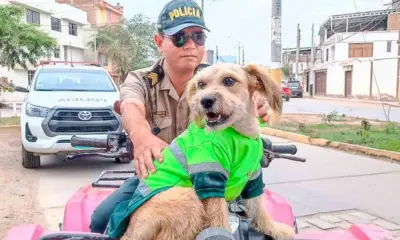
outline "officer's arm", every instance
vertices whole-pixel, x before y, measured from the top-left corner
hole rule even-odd
[[[139,79],[134,73],[129,73],[125,81],[121,86],[120,92],[122,101],[120,106],[123,124],[124,128],[132,139],[133,143],[138,140],[141,141],[137,138],[151,134],[151,129],[146,119],[145,104],[146,96],[146,92],[144,84]]]

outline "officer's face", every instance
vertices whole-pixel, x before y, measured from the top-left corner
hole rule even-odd
[[[169,66],[173,68],[177,71],[193,71],[201,62],[204,54],[205,38],[204,33],[202,29],[198,27],[189,27],[179,32],[173,36],[156,36],[155,40],[159,49],[163,54]]]

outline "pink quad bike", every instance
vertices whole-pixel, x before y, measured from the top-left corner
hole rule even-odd
[[[38,224],[28,224],[14,227],[8,231],[4,240],[116,240],[104,235],[90,232],[89,226],[92,214],[97,206],[115,190],[122,182],[131,177],[134,171],[103,171],[99,177],[91,184],[80,188],[69,200],[65,208],[63,223],[59,224],[59,231],[51,231]],[[265,187],[264,193],[266,197],[265,207],[271,214],[274,220],[294,227],[296,234],[290,238],[285,239],[320,240],[390,240],[395,238],[389,231],[374,225],[353,225],[346,230],[326,231],[318,231],[311,233],[298,233],[296,220],[289,202],[282,197]],[[82,138],[74,136],[71,139],[71,146],[89,147],[100,148],[99,152],[95,153],[91,152],[67,156],[68,160],[91,156],[100,156],[112,158],[128,158],[133,159],[133,145],[123,132],[108,133],[107,139],[101,140]],[[251,221],[245,216],[242,198],[229,203],[230,223],[233,233],[229,238],[224,232],[212,231],[202,231],[208,233],[195,240],[206,239],[259,240],[272,240],[271,236],[263,235],[252,228]],[[296,154],[297,150],[296,145],[274,145],[267,139],[263,139],[265,153],[262,162],[263,168],[267,168],[274,158],[283,158],[303,162],[307,160],[290,155]]]

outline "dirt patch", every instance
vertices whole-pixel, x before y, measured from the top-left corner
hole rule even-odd
[[[23,224],[30,224],[34,223],[45,224],[42,215],[38,210],[36,200],[37,198],[37,181],[36,177],[33,177],[32,170],[24,169],[21,164],[21,145],[19,128],[0,128],[0,211],[0,239],[4,238],[7,231],[13,227]]]
[[[283,114],[281,118],[281,123],[290,123],[317,124],[326,123],[340,125],[338,124],[355,125],[360,125],[360,124],[363,119],[364,118],[360,118],[350,117],[340,114],[336,114],[333,113],[324,115],[320,114]],[[373,125],[382,125],[387,124],[387,122],[367,119],[369,120],[367,121]]]

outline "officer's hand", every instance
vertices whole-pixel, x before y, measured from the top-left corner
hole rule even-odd
[[[269,119],[268,110],[269,110],[269,106],[267,102],[265,101],[260,101],[262,102],[257,102],[257,107],[258,115],[262,120],[265,123],[267,123]]]
[[[143,178],[147,178],[150,170],[153,174],[156,170],[154,165],[153,160],[157,159],[160,163],[163,161],[161,152],[164,148],[168,146],[168,144],[159,138],[152,134],[150,134],[136,142],[134,148],[134,154],[135,158],[134,161],[134,165],[137,176]]]

